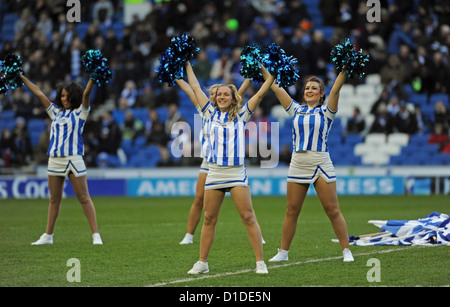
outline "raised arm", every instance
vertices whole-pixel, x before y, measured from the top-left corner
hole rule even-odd
[[[203,92],[199,83],[194,73],[191,65],[189,61],[187,61],[185,66],[189,84],[195,95],[198,105],[202,108],[208,103],[209,99],[207,95]]]
[[[176,79],[175,81],[180,88],[186,93],[195,107],[198,105],[196,97],[194,92],[188,83],[182,79]]]
[[[44,108],[47,109],[50,107],[51,103],[51,102],[45,95],[37,85],[32,82],[26,77],[22,74],[20,74],[21,79],[28,88],[39,100]]]
[[[278,85],[279,84],[272,83],[271,88],[277,97],[277,98],[282,106],[286,109],[288,108],[292,101],[292,99],[289,94],[285,91],[286,90]],[[266,81],[266,78],[271,74],[263,74],[263,77]]]
[[[244,80],[244,81],[241,85],[238,91],[238,95],[242,97],[243,98],[242,101],[244,101],[245,92],[246,92],[251,83],[251,79],[248,78]]]
[[[344,72],[340,72],[335,81],[330,91],[328,100],[327,105],[330,110],[334,112],[337,111],[338,107],[338,103],[340,90],[342,86],[345,82],[347,78],[346,73]]]
[[[88,109],[90,105],[90,95],[93,88],[94,83],[93,82],[90,78],[89,80],[84,91],[82,100],[82,104],[85,109]]]
[[[261,67],[261,72],[265,80],[263,84],[254,96],[249,99],[248,103],[248,107],[251,112],[253,112],[259,104],[268,91],[272,85],[275,79],[275,77],[268,72],[264,66],[260,65]]]

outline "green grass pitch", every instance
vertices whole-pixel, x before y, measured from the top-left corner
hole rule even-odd
[[[198,227],[192,245],[180,246],[179,242],[185,234],[188,212],[193,198],[94,198],[99,228],[104,244],[100,246],[93,246],[89,226],[76,199],[64,199],[56,226],[53,245],[30,246],[45,230],[48,205],[48,199],[26,200],[4,199],[0,203],[0,287],[33,287],[37,286],[62,287],[132,287],[155,286],[180,287],[285,287],[320,286],[448,286],[450,282],[450,246],[422,247],[390,246],[351,247],[356,261],[343,264],[339,244],[330,241],[335,237],[330,223],[317,197],[308,196],[299,219],[299,226],[286,263],[271,263],[266,260],[274,256],[280,244],[282,227],[285,210],[286,197],[253,197],[253,204],[265,240],[264,255],[270,274],[262,276],[254,273],[255,259],[243,225],[230,197],[226,197],[220,213],[215,239],[209,259],[210,273],[199,276],[191,276],[186,273],[198,259],[200,234],[202,221]],[[362,197],[351,196],[338,198],[349,229],[349,236],[377,232],[379,228],[367,223],[368,220],[415,219],[423,217],[434,211],[450,214],[449,196],[388,196]],[[378,259],[380,264],[380,282],[369,282],[367,276],[370,268],[367,261],[372,258]],[[75,257],[79,262],[80,281],[69,282],[67,276],[72,267],[67,261]]]

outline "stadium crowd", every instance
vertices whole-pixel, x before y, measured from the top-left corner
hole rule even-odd
[[[243,80],[240,74],[240,51],[243,46],[251,44],[267,45],[273,42],[298,59],[301,76],[316,75],[323,77],[327,84],[336,77],[336,72],[329,60],[331,48],[348,37],[371,56],[366,74],[379,74],[383,90],[378,100],[360,102],[373,104],[372,111],[376,119],[368,131],[390,133],[398,130],[411,134],[424,133],[430,134],[430,142],[438,142],[441,152],[450,153],[449,129],[450,125],[450,111],[448,101],[450,78],[450,2],[445,0],[381,0],[381,22],[368,22],[366,15],[370,8],[365,0],[282,0],[264,1],[250,0],[210,1],[152,0],[152,11],[143,18],[135,17],[129,25],[123,22],[123,0],[81,1],[81,23],[71,23],[66,20],[66,0],[48,0],[27,1],[7,0],[2,3],[1,21],[8,14],[16,14],[13,40],[0,39],[0,60],[10,53],[18,53],[22,56],[25,75],[39,85],[49,97],[53,97],[56,84],[62,80],[73,80],[85,83],[88,77],[82,68],[81,57],[86,50],[99,48],[108,59],[114,73],[111,83],[94,90],[91,115],[83,133],[87,166],[102,166],[101,157],[105,154],[121,155],[122,143],[142,140],[147,145],[156,145],[161,148],[159,166],[181,165],[199,165],[198,159],[173,160],[167,148],[173,138],[170,132],[173,123],[187,119],[181,108],[182,94],[177,87],[158,83],[155,72],[161,53],[169,46],[171,37],[186,33],[197,39],[201,49],[193,63],[196,75],[205,86],[220,82],[240,84]],[[0,113],[10,110],[14,111],[15,127],[1,129],[1,167],[16,167],[33,163],[45,165],[49,131],[48,120],[37,145],[33,147],[27,124],[31,119],[47,119],[47,115],[37,100],[23,87],[0,96]],[[431,95],[437,93],[445,94],[448,100],[436,102],[433,116],[420,115],[420,104],[414,117],[404,105],[412,93]],[[260,116],[254,121],[268,121],[273,106],[279,104],[272,92],[260,104]],[[364,120],[355,109],[355,125],[346,127],[347,133],[361,133],[364,129]],[[303,81],[299,81],[288,89],[291,96],[298,101]],[[320,16],[312,16],[307,6],[314,2],[320,11]],[[146,109],[146,116],[136,118],[134,109]],[[350,81],[355,85],[365,83],[363,79]],[[120,120],[115,114],[120,109],[124,115]],[[331,27],[335,30],[329,35],[323,30]],[[248,91],[255,91],[256,83]],[[289,153],[281,153],[288,160]],[[194,109],[190,108],[191,117]]]

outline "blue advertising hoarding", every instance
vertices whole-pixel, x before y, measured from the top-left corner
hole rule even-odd
[[[169,177],[167,178],[134,178],[112,179],[90,178],[88,180],[89,191],[92,196],[119,196],[142,197],[156,197],[195,196],[197,177],[191,177],[180,178],[176,177]],[[338,178],[337,183],[337,189],[338,195],[400,195],[405,194],[405,189],[404,178],[400,176],[381,176],[377,177],[361,176],[343,176]],[[49,196],[47,179],[21,176],[13,179],[0,179],[0,198],[48,198]],[[282,196],[286,195],[286,187],[287,185],[285,177],[254,177],[249,179],[252,196]],[[64,189],[64,197],[70,197],[75,196],[69,180],[67,178]],[[316,195],[312,184],[307,195]],[[422,182],[421,192],[424,189]]]

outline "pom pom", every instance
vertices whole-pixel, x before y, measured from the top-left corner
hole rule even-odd
[[[104,57],[100,50],[89,50],[82,56],[81,61],[86,71],[90,74],[90,78],[99,86],[101,86],[109,82],[112,77],[112,72],[108,64],[108,60]]]
[[[264,80],[260,72],[260,66],[259,64],[262,60],[262,48],[258,46],[244,46],[241,51],[241,58],[240,56],[241,67],[240,74],[245,78],[250,79],[257,82],[263,82]]]
[[[0,77],[0,95],[3,94],[7,94],[8,88],[8,86],[5,78],[4,77]]]
[[[344,44],[339,44],[335,46],[332,50],[330,55],[331,61],[334,64],[337,71],[345,71],[347,77],[352,78],[361,78],[364,74],[364,69],[365,65],[369,60],[369,55],[362,54],[362,50],[356,51],[355,47],[352,45],[349,38],[346,38]]]
[[[168,82],[170,87],[175,84],[175,79],[179,79],[183,78],[184,72],[184,66],[187,61],[191,60],[200,49],[198,46],[198,42],[193,38],[184,34],[180,36],[172,38],[170,46],[166,50],[161,56],[159,60],[159,65],[156,70],[158,79],[160,83]]]
[[[264,55],[262,59],[262,63],[271,74],[277,76],[275,83],[277,83],[283,87],[288,87],[294,84],[298,80],[300,76],[297,69],[295,69],[295,64],[298,63],[298,60],[292,56],[289,57],[286,55],[284,50],[274,43],[268,46]]]
[[[169,86],[175,85],[175,79],[182,79],[184,75],[184,69],[183,65],[180,65],[173,60],[175,60],[172,54],[170,49],[167,49],[161,56],[159,60],[159,66],[156,70],[158,79],[160,83],[168,82]]]
[[[18,88],[23,86],[24,84],[20,76],[23,72],[22,66],[23,64],[21,60],[19,55],[13,54],[8,54],[2,64],[2,67],[0,71],[0,74],[4,76],[4,81],[2,81],[2,92],[4,87],[3,82],[9,87],[12,89]]]
[[[183,65],[187,61],[191,60],[200,49],[198,46],[198,41],[193,38],[185,34],[181,35],[182,36],[172,38],[170,47],[169,47],[174,58],[176,64]]]

